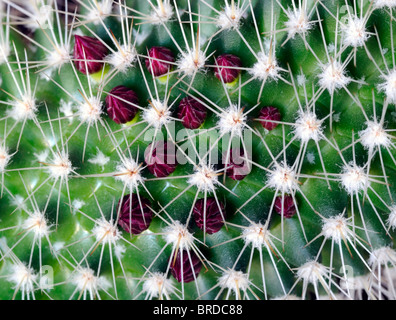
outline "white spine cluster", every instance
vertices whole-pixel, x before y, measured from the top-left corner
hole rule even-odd
[[[64,116],[69,118],[69,123],[71,124],[73,121],[73,115],[74,113],[73,108],[74,110],[74,105],[72,101],[66,101],[62,99],[61,98],[59,110]]]
[[[334,90],[342,88],[347,86],[351,82],[351,78],[345,75],[345,68],[340,62],[336,61],[332,61],[323,66],[322,71],[319,75],[319,85],[324,88],[326,88],[329,92],[333,92]]]
[[[0,144],[0,173],[4,172],[11,159],[11,155],[8,153],[8,149],[4,146],[1,146]]]
[[[25,219],[22,225],[22,228],[27,231],[32,232],[38,237],[40,238],[48,236],[50,232],[50,226],[49,226],[46,218],[44,213],[37,211],[34,212],[29,214],[29,218]]]
[[[96,224],[92,231],[97,241],[103,242],[108,244],[115,245],[118,240],[120,239],[121,235],[120,231],[118,230],[117,225],[108,221],[103,218],[96,220]]]
[[[97,155],[90,159],[88,159],[88,162],[102,167],[102,171],[104,170],[104,166],[110,161],[110,157],[105,156],[105,154],[101,151],[98,148],[97,151]]]
[[[63,152],[61,154],[55,153],[52,161],[51,162],[48,166],[48,171],[51,177],[57,180],[58,179],[65,179],[69,176],[73,169],[71,161],[69,159],[68,155]]]
[[[176,63],[180,73],[183,73],[188,76],[191,76],[200,70],[204,69],[205,65],[206,57],[204,52],[200,50],[195,50],[191,49],[191,50],[184,53],[181,56],[177,61]]]
[[[49,53],[47,55],[47,62],[50,67],[48,70],[48,73],[51,74],[58,68],[59,68],[64,64],[70,61],[71,58],[70,53],[70,47],[66,44],[62,46],[56,46],[55,50],[53,50]],[[44,76],[45,79],[49,80],[48,76]]]
[[[296,120],[294,126],[294,133],[299,140],[305,143],[312,139],[316,142],[320,140],[323,133],[323,129],[321,126],[321,121],[317,119],[316,113],[311,112],[299,112],[298,118]]]
[[[241,271],[229,270],[228,270],[223,272],[222,276],[218,279],[218,284],[219,284],[221,288],[229,289],[233,291],[236,297],[238,297],[241,291],[245,293],[249,286],[249,282],[248,275],[246,274]]]
[[[323,265],[315,261],[309,261],[303,265],[298,268],[297,272],[297,276],[302,279],[308,283],[316,284],[324,278],[328,273],[328,268],[327,268]]]
[[[12,204],[17,207],[20,208],[22,209],[20,210],[25,210],[26,212],[26,203],[24,202],[24,198],[21,196],[17,194],[12,201]]]
[[[295,171],[290,167],[287,164],[281,163],[281,165],[276,165],[273,171],[269,173],[268,178],[268,184],[271,188],[279,190],[286,193],[289,193],[295,190],[297,186],[297,182],[296,175]]]
[[[378,85],[378,89],[383,92],[384,92],[386,96],[389,103],[396,103],[396,70],[394,69],[390,71],[388,75],[384,75],[380,77],[386,80],[382,83]]]
[[[115,175],[116,180],[118,180],[129,186],[130,188],[134,188],[138,187],[139,184],[143,183],[144,179],[140,173],[141,169],[140,165],[139,165],[132,159],[124,159],[121,164],[119,164],[116,168],[117,172]]]
[[[246,125],[247,116],[243,114],[243,110],[238,108],[237,105],[230,105],[226,110],[221,113],[220,118],[218,122],[220,133],[222,135],[230,133],[234,136],[242,136],[243,131]]]
[[[381,247],[372,251],[368,260],[368,264],[372,266],[376,266],[385,265],[390,263],[394,265],[396,262],[396,251],[390,247]]]
[[[91,8],[87,15],[87,20],[94,23],[95,25],[99,25],[103,19],[107,16],[111,14],[114,0],[105,0],[101,1],[95,1],[95,5],[87,5]]]
[[[299,9],[294,10],[290,9],[287,10],[288,21],[286,21],[285,25],[288,30],[288,37],[290,38],[294,38],[296,34],[305,34],[312,28],[313,22],[310,22],[307,15],[305,10]]]
[[[78,290],[84,293],[89,293],[92,299],[95,297],[97,292],[101,289],[106,290],[111,287],[110,282],[104,277],[99,277],[95,276],[94,270],[87,268],[82,268],[77,270],[70,281],[76,286]]]
[[[387,8],[391,9],[395,7],[396,7],[396,0],[374,0],[374,7],[379,8]]]
[[[156,99],[154,99],[148,107],[144,111],[142,116],[145,121],[151,126],[155,128],[159,128],[167,124],[171,121],[171,113],[166,103]]]
[[[379,146],[388,147],[391,145],[391,141],[386,132],[381,124],[373,121],[367,121],[366,124],[367,128],[359,132],[360,139],[363,146],[367,149],[372,149],[375,147],[381,147]]]
[[[340,242],[342,240],[347,238],[349,230],[348,229],[348,222],[346,218],[341,214],[324,220],[322,227],[322,232],[325,238],[332,239],[336,242]]]
[[[79,210],[85,205],[85,202],[79,199],[74,199],[72,203],[73,213],[74,214]]]
[[[268,78],[275,80],[279,79],[279,69],[277,61],[275,57],[267,55],[263,52],[259,52],[257,55],[258,57],[258,61],[254,64],[252,68],[249,72],[253,77],[258,79],[261,80],[265,80]]]
[[[7,110],[7,115],[17,121],[21,121],[33,119],[36,115],[38,108],[36,104],[36,101],[34,97],[28,95],[24,95],[19,99],[15,101],[10,101],[10,106],[11,104],[12,108]]]
[[[388,226],[394,230],[396,227],[396,205],[394,205],[389,209],[391,209],[388,217],[387,222]]]
[[[45,28],[48,22],[50,24],[53,14],[53,8],[49,5],[45,4],[45,1],[24,1],[23,3],[26,7],[29,12],[30,12],[30,16],[27,20],[24,25],[28,28],[34,31],[40,28]]]
[[[38,276],[35,274],[33,269],[28,267],[25,264],[19,263],[12,265],[12,271],[9,277],[8,276],[8,281],[14,284],[15,289],[19,288],[22,293],[23,299],[25,294],[29,295],[30,293],[34,292],[36,283]]]
[[[369,36],[366,30],[365,21],[365,20],[366,19],[354,17],[356,18],[348,19],[347,24],[342,26],[342,30],[344,34],[344,43],[346,46],[350,46],[355,48],[363,46],[364,44],[367,40]]]
[[[214,192],[218,183],[218,175],[211,166],[201,165],[197,167],[196,168],[194,174],[189,178],[188,183],[197,186],[199,190],[209,192]]]
[[[341,182],[345,190],[350,194],[354,194],[364,189],[369,186],[369,182],[368,177],[366,173],[363,168],[358,166],[352,162],[343,167],[341,177]]]
[[[170,5],[169,1],[163,1],[161,0],[159,5],[158,7],[153,9],[150,16],[150,22],[155,25],[158,24],[165,23],[172,19],[174,15],[174,8]]]
[[[303,74],[298,74],[297,77],[297,85],[301,87],[305,85],[307,83],[307,79],[305,75]]]
[[[85,102],[80,104],[79,106],[78,115],[81,122],[84,122],[91,126],[95,123],[100,120],[101,114],[103,113],[102,108],[103,103],[101,102],[99,98],[95,97],[90,97],[92,98],[87,98]]]
[[[350,276],[345,279],[341,279],[340,284],[341,288],[345,290],[349,290],[364,291],[368,289],[370,285],[370,278],[369,280],[370,275],[365,275],[361,276],[353,276],[355,277]]]
[[[163,295],[166,297],[168,297],[175,292],[175,290],[170,279],[167,279],[163,273],[155,272],[143,282],[143,292],[147,292],[148,296],[152,298],[157,298]]]
[[[186,226],[182,224],[178,221],[174,221],[174,223],[167,226],[164,230],[164,238],[167,243],[172,243],[174,247],[178,245],[180,250],[186,250],[190,249],[191,245],[192,245],[194,240],[193,236],[188,230],[187,226]]]
[[[242,234],[243,238],[246,243],[251,244],[256,248],[260,248],[267,243],[270,236],[270,232],[269,231],[265,226],[260,223],[256,224],[252,224],[244,230]]]
[[[116,243],[114,246],[114,254],[116,258],[120,261],[123,257],[125,253],[127,248],[123,245],[119,243]]]
[[[7,59],[10,54],[11,50],[8,41],[1,41],[0,39],[0,64],[2,64],[7,61]]]
[[[216,26],[225,30],[234,29],[239,29],[239,28],[241,24],[241,20],[244,16],[243,10],[238,7],[233,6],[235,7],[230,6],[226,1],[226,6],[223,11],[221,11],[217,18],[216,25]]]
[[[134,63],[137,59],[137,54],[136,50],[133,46],[127,45],[123,44],[125,45],[121,45],[120,50],[113,53],[109,55],[105,58],[105,61],[111,65],[116,69],[122,73],[126,73],[126,72],[129,68],[133,66]]]

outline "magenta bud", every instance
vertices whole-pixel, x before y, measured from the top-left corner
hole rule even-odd
[[[265,120],[280,121],[281,119],[281,115],[278,109],[274,107],[270,106],[266,106],[268,107],[263,107],[260,111],[259,119],[263,119],[260,122],[264,128],[270,131],[274,129],[278,126],[278,123],[269,121],[262,121]]]
[[[127,232],[137,235],[149,228],[151,222],[153,217],[153,213],[150,208],[150,204],[149,200],[141,196],[138,197],[136,194],[128,194],[123,197],[118,203],[117,208],[117,214],[120,209],[118,224]]]
[[[284,195],[284,199],[283,210],[282,212],[282,196],[278,196],[275,201],[274,208],[275,206],[275,211],[280,215],[282,214],[284,218],[291,218],[296,212],[296,206],[291,195]]]
[[[171,143],[160,141],[153,143],[146,148],[145,155],[145,161],[147,165],[148,170],[154,175],[159,178],[168,176],[175,171],[177,165],[175,145]]]
[[[81,72],[85,74],[90,74],[95,73],[101,70],[103,66],[104,62],[102,62],[108,51],[107,47],[101,42],[97,39],[92,37],[75,35],[74,56],[75,61],[74,62],[77,69]]]
[[[166,74],[172,68],[172,64],[175,60],[173,52],[169,49],[165,47],[155,46],[148,51],[148,56],[152,59],[146,58],[145,63],[147,70],[153,75],[157,77]]]
[[[216,63],[217,67],[215,69],[215,75],[219,80],[224,82],[225,83],[230,83],[234,81],[239,75],[241,71],[240,69],[236,69],[236,68],[240,68],[242,65],[240,58],[234,55],[230,54],[224,54],[216,58]]]
[[[185,128],[192,129],[196,129],[200,127],[205,120],[207,115],[206,107],[197,100],[191,97],[185,97],[180,101],[179,105],[178,114],[178,118],[182,120],[182,123]]]
[[[134,91],[124,86],[116,86],[108,93],[110,93],[106,98],[106,106],[107,112],[109,116],[112,120],[118,124],[123,124],[128,122],[132,120],[135,116],[138,110],[133,104],[138,105],[138,97]]]
[[[171,265],[171,272],[175,279],[179,282],[187,283],[195,280],[197,277],[202,267],[202,263],[199,258],[194,251],[189,251],[183,250],[182,254],[183,256],[181,259],[181,250],[179,250],[175,259],[173,255]]]
[[[250,172],[251,169],[247,162],[244,158],[244,153],[242,149],[239,149],[235,150],[231,149],[228,155],[228,162],[227,159],[227,154],[226,152],[223,156],[224,165],[227,167],[226,172],[227,176],[234,180],[241,180],[245,178]]]
[[[204,207],[205,199],[201,199],[197,200],[193,209],[194,218],[196,223],[199,228],[209,234],[217,233],[222,227],[224,223],[225,213],[224,206],[220,201],[218,205],[216,199],[213,197],[208,197],[206,201],[206,210],[205,212]],[[204,215],[206,213],[206,220],[204,223]]]

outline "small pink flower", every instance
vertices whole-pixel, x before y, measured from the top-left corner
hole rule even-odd
[[[153,75],[157,77],[165,74],[169,72],[172,67],[171,63],[175,61],[175,59],[172,51],[165,47],[156,46],[151,48],[148,53],[150,59],[146,57],[145,63],[147,70]]]
[[[107,112],[109,116],[112,120],[118,124],[123,124],[128,122],[132,120],[135,116],[138,110],[133,104],[138,105],[138,97],[134,91],[124,86],[117,86],[111,90],[109,95],[106,98],[106,106]]]
[[[234,180],[241,180],[245,178],[250,172],[250,168],[247,162],[244,158],[244,153],[242,149],[238,150],[235,150],[231,149],[228,156],[229,157],[227,165],[226,162],[226,154],[223,155],[223,158],[224,164],[227,167],[226,172],[227,176]]]
[[[145,160],[148,169],[151,173],[157,177],[165,177],[169,175],[175,171],[177,165],[176,158],[176,153],[175,146],[171,143],[159,141],[154,143],[154,147],[151,143],[146,149],[145,156]],[[149,155],[151,151],[151,156]]]
[[[181,250],[179,250],[175,259],[173,255],[171,263],[171,272],[174,278],[179,282],[187,283],[195,280],[197,277],[202,267],[202,263],[199,258],[194,251],[189,251],[183,250],[183,258],[181,258]]]
[[[104,44],[97,39],[92,37],[75,35],[74,56],[75,61],[74,62],[77,69],[81,72],[85,74],[90,74],[95,73],[101,70],[104,64],[103,58],[108,54],[108,50]]]
[[[260,111],[259,119],[263,119],[260,121],[262,126],[266,129],[270,131],[274,129],[278,126],[278,123],[271,121],[280,121],[281,119],[281,115],[278,109],[274,107],[270,106],[269,106],[262,108]],[[271,120],[269,121],[262,121],[264,120]]]
[[[282,212],[283,218],[289,218],[293,217],[296,212],[296,209],[295,204],[291,195],[284,195],[284,197],[283,212],[282,209],[282,196],[278,196],[275,201],[274,208],[275,206],[275,210],[280,216]]]
[[[209,234],[217,233],[222,227],[224,223],[223,218],[225,218],[225,213],[224,206],[220,201],[218,206],[215,197],[208,197],[206,201],[206,210],[204,210],[205,199],[201,199],[197,200],[195,205],[193,209],[193,213],[195,221],[198,227],[202,230]],[[205,224],[204,222],[204,216],[206,214]]]
[[[225,83],[230,83],[234,81],[239,75],[241,71],[240,69],[236,69],[241,67],[242,65],[240,58],[234,55],[230,54],[224,54],[216,58],[216,64],[217,66],[215,70],[215,75],[219,80],[224,82]]]
[[[120,209],[120,214],[119,218],[118,223],[126,232],[131,233],[137,235],[149,228],[151,222],[153,217],[153,213],[150,208],[150,204],[149,200],[141,196],[139,197],[135,194],[128,194],[123,197],[119,202],[117,206],[117,214]],[[121,204],[121,209],[118,208]]]
[[[206,107],[197,100],[191,97],[184,97],[180,102],[178,112],[178,118],[182,120],[182,123],[185,128],[191,129],[195,129],[199,128],[206,119],[207,113]]]

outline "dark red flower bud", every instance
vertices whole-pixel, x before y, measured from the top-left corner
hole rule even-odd
[[[81,72],[85,74],[90,74],[95,73],[101,70],[103,66],[104,62],[100,61],[107,55],[108,51],[107,47],[101,42],[97,39],[92,37],[86,36],[81,36],[75,35],[74,56],[75,61],[74,62],[77,69]]]
[[[129,103],[138,104],[138,97],[134,91],[124,86],[117,86],[111,90],[109,95],[106,98],[106,104],[107,112],[110,118],[118,124],[123,124],[128,122],[132,120],[135,116],[138,110],[135,106]],[[127,103],[126,101],[131,102]]]
[[[242,65],[240,58],[234,55],[230,54],[224,54],[216,58],[216,63],[217,67],[215,69],[215,75],[219,80],[224,82],[225,83],[230,83],[234,81],[239,75],[241,71],[240,69],[235,69],[241,67]]]
[[[241,180],[245,178],[250,172],[251,168],[248,163],[244,158],[244,153],[242,149],[235,150],[231,149],[228,156],[228,162],[227,159],[227,154],[226,152],[223,156],[223,160],[224,164],[226,167],[226,172],[227,176],[234,180]]]
[[[184,97],[180,102],[178,112],[178,118],[181,119],[184,127],[190,129],[196,129],[200,127],[206,118],[207,112],[206,107],[197,100],[191,97]]]
[[[283,213],[282,211],[282,196],[278,196],[275,201],[274,208],[275,206],[275,210],[280,216],[282,212],[284,218],[291,218],[296,212],[296,208],[295,204],[291,195],[284,195]]]
[[[119,210],[120,210],[120,214],[119,218],[118,223],[126,232],[131,233],[137,235],[149,228],[151,222],[153,217],[153,213],[150,208],[150,204],[149,200],[141,196],[138,197],[136,194],[128,194],[123,197],[118,203],[117,208],[117,214]],[[120,204],[121,208],[119,209]]]
[[[202,263],[197,255],[193,251],[189,251],[183,250],[182,254],[184,258],[181,258],[181,250],[179,250],[175,259],[173,255],[171,263],[171,272],[174,277],[178,282],[182,282],[187,283],[195,280],[197,277],[202,267]]]
[[[172,51],[165,47],[155,46],[150,49],[148,53],[149,57],[153,59],[146,58],[145,62],[147,70],[153,75],[157,77],[166,74],[172,67],[171,63],[175,61],[174,55]]]
[[[259,119],[263,119],[260,121],[264,128],[270,131],[274,129],[278,126],[278,123],[273,122],[269,121],[262,121],[263,120],[281,121],[281,115],[278,109],[274,107],[270,106],[268,106],[263,108],[260,111]]]
[[[148,169],[151,173],[157,177],[165,177],[173,173],[177,166],[175,145],[171,143],[160,141],[154,143],[154,145],[150,144],[146,149],[145,154],[145,160]]]
[[[224,223],[223,219],[225,218],[225,213],[224,206],[220,201],[218,206],[215,197],[208,197],[206,201],[206,211],[204,213],[204,205],[205,199],[201,199],[197,200],[193,209],[194,218],[196,223],[199,228],[209,234],[217,233],[222,227]],[[204,215],[206,213],[206,217],[205,226],[204,223]]]

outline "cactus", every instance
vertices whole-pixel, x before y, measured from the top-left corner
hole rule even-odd
[[[0,259],[0,299],[347,299],[396,299],[396,256],[393,238],[396,222],[396,164],[395,139],[396,121],[395,0],[198,0],[92,0],[71,2],[50,0],[1,0],[0,55],[1,82],[0,151],[1,190]]]

